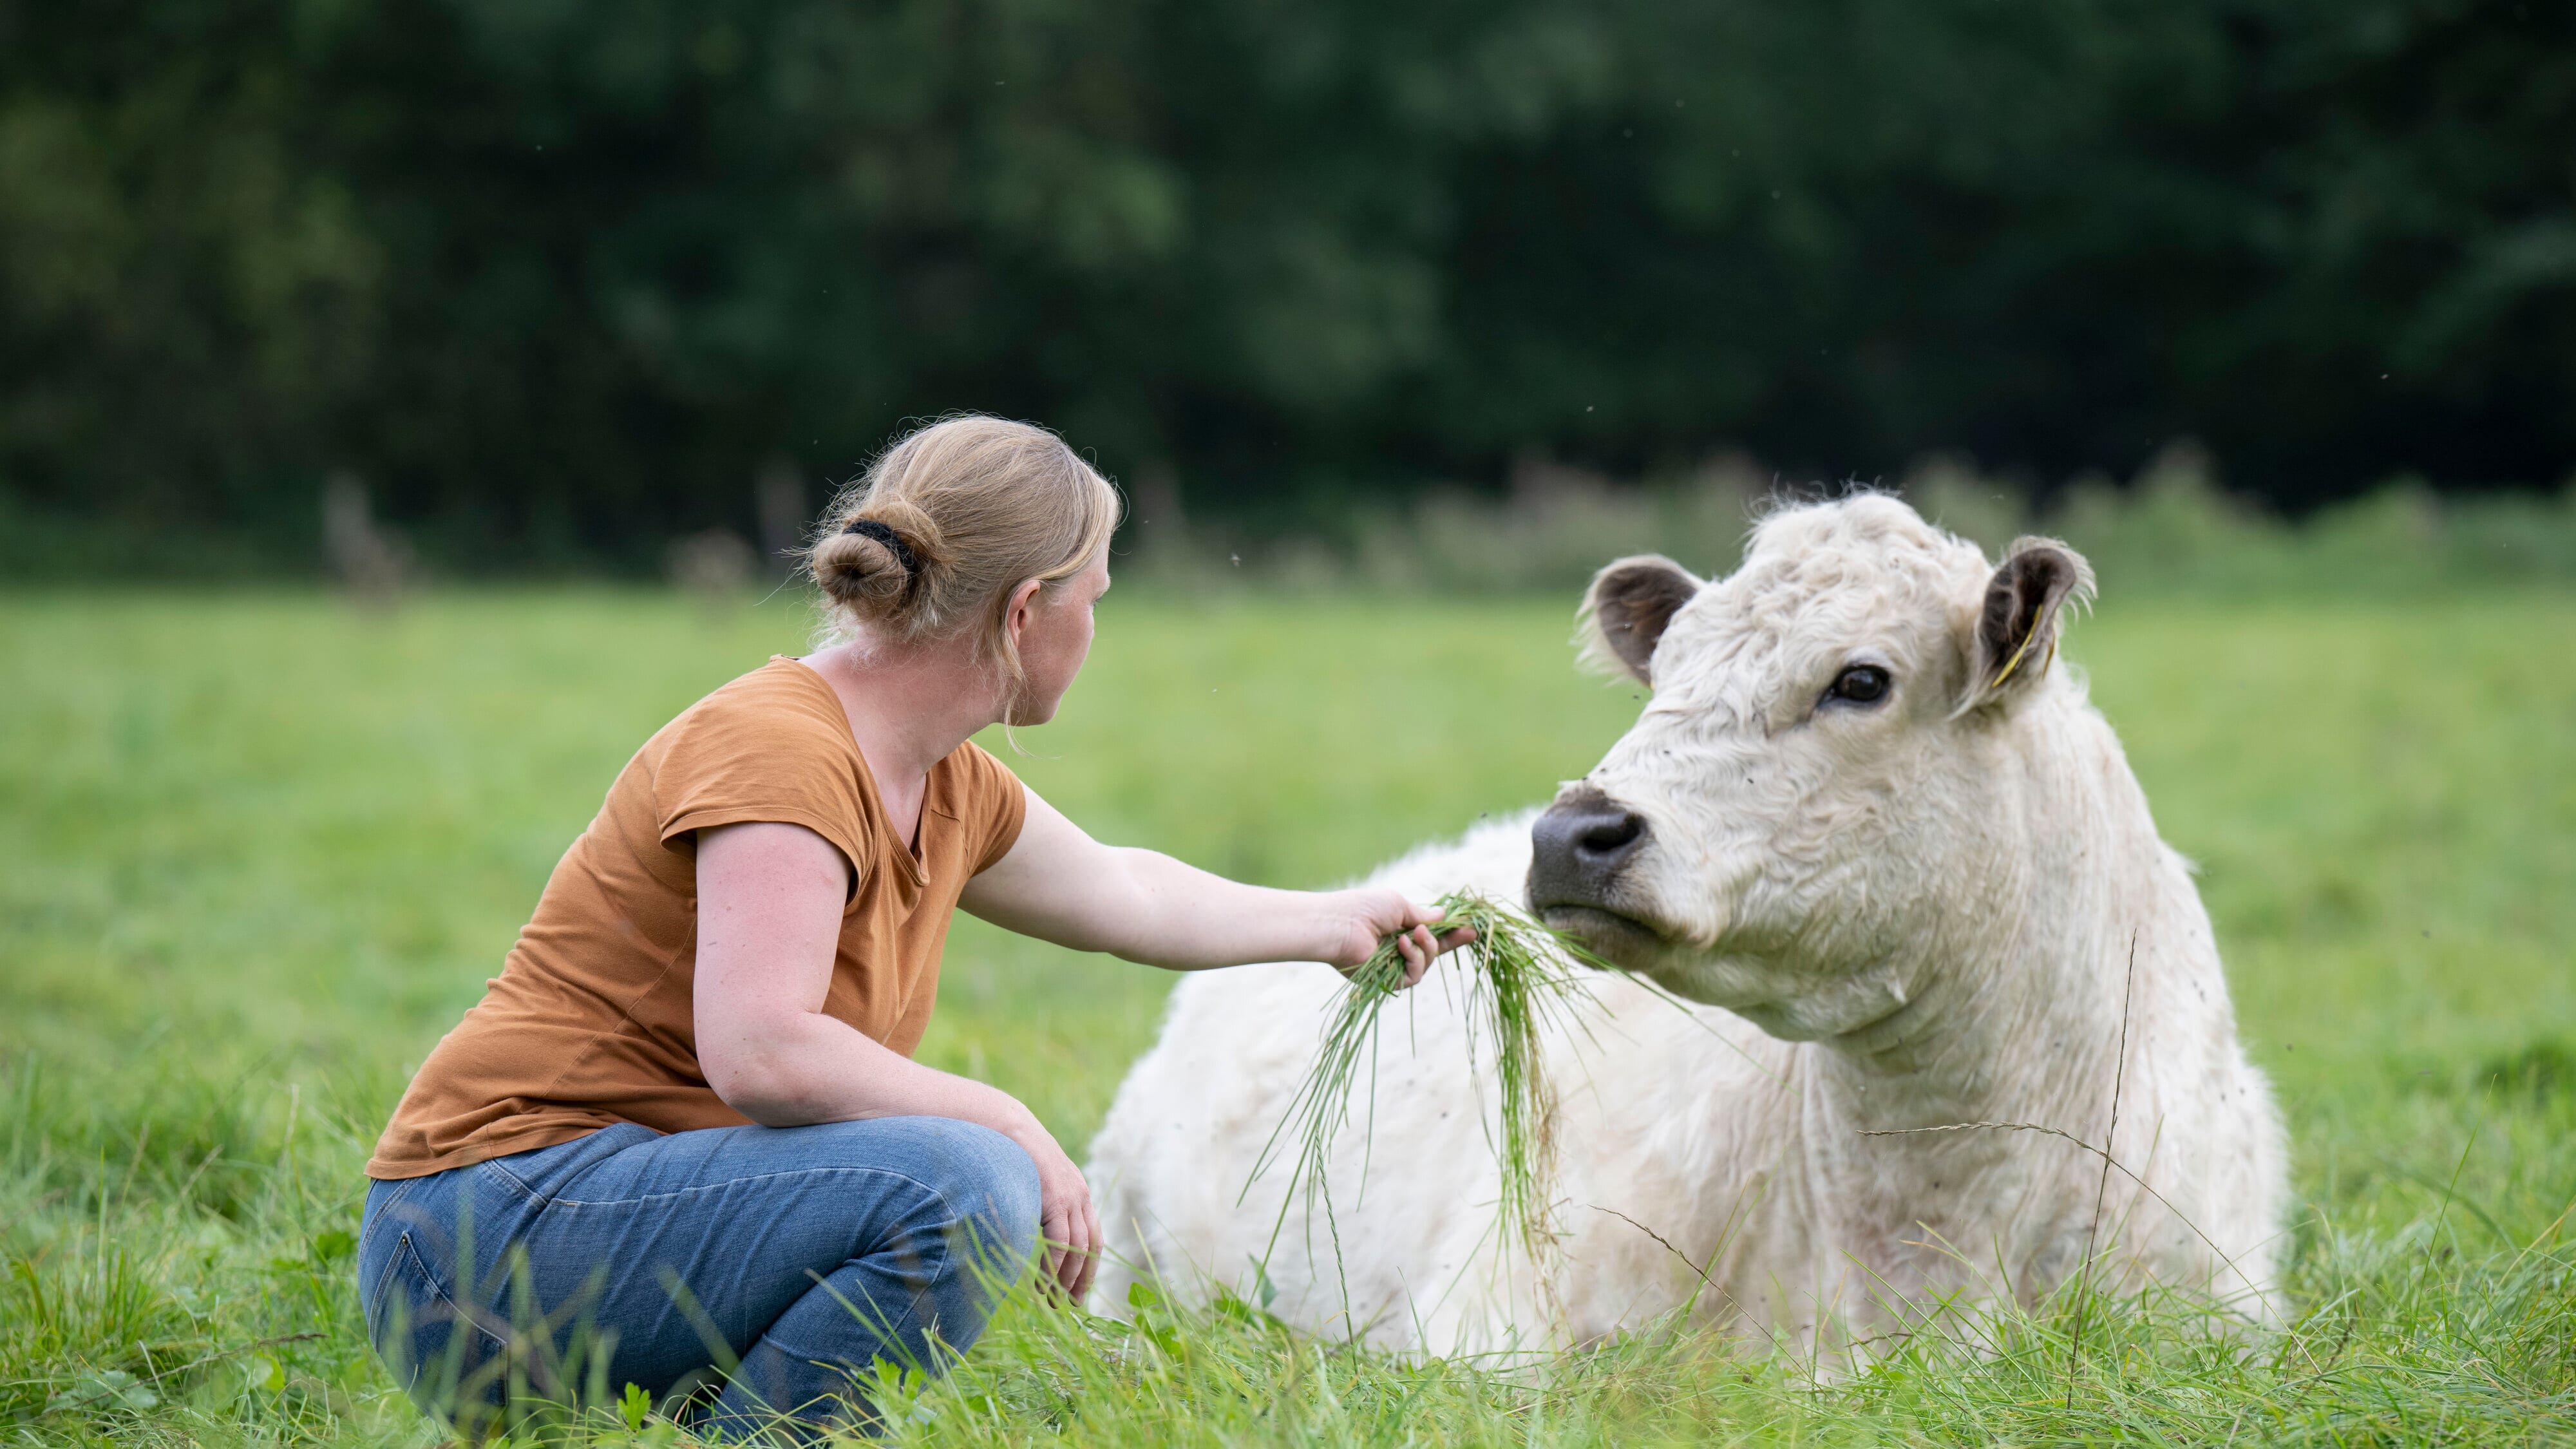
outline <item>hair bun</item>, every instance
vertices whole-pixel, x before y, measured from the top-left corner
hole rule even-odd
[[[855,525],[818,541],[808,557],[815,581],[834,600],[862,616],[876,617],[894,612],[911,586],[919,562],[907,545],[882,523],[865,529]]]
[[[884,545],[890,550],[907,573],[919,572],[921,564],[920,556],[902,536],[883,521],[871,518],[857,518],[848,523],[842,532],[866,536]]]

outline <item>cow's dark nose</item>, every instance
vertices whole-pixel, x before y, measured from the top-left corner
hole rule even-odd
[[[1604,901],[1613,876],[1640,849],[1648,833],[1644,817],[1588,786],[1558,800],[1533,825],[1533,851],[1528,900],[1535,909],[1557,904],[1597,904]]]

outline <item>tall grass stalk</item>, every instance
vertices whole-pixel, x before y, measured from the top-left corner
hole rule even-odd
[[[1443,933],[1464,925],[1475,934],[1458,952],[1465,967],[1463,1011],[1471,1070],[1481,1074],[1488,1056],[1499,1103],[1486,1132],[1499,1169],[1498,1220],[1506,1237],[1541,1253],[1553,1242],[1548,1185],[1553,1179],[1555,1094],[1542,1069],[1542,1034],[1551,1020],[1573,1021],[1571,1006],[1580,993],[1573,965],[1609,966],[1583,946],[1479,893],[1460,892],[1441,897]],[[1302,1187],[1311,1188],[1337,1244],[1326,1169],[1333,1143],[1351,1121],[1354,1090],[1364,1073],[1371,1079],[1364,1135],[1373,1135],[1376,1046],[1383,1010],[1403,988],[1406,965],[1392,937],[1356,970],[1325,1028],[1306,1079],[1256,1161],[1251,1178],[1257,1180],[1292,1148],[1294,1152],[1280,1223]]]

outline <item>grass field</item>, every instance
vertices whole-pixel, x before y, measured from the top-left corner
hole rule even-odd
[[[2209,1342],[2171,1305],[2108,1305],[2071,1354],[2067,1314],[2044,1307],[1974,1363],[1913,1351],[1854,1383],[1820,1389],[1708,1339],[1649,1335],[1510,1379],[1455,1365],[1400,1365],[1286,1337],[1252,1314],[1154,1315],[1135,1333],[1035,1304],[1016,1306],[961,1374],[910,1395],[901,1435],[927,1442],[1542,1444],[1610,1442],[2569,1442],[2576,1430],[2576,824],[2576,597],[2543,595],[2441,603],[2107,607],[2072,637],[2175,845],[2200,862],[2251,1049],[2279,1085],[2296,1153],[2295,1327],[2246,1346]],[[657,593],[453,594],[374,618],[313,596],[0,598],[0,1439],[170,1443],[435,1441],[365,1352],[348,1279],[365,1149],[420,1055],[480,992],[554,864],[630,751],[689,700],[801,639],[803,617],[784,604],[715,612]],[[1057,725],[1022,733],[1024,777],[1094,832],[1271,884],[1325,884],[1580,774],[1634,714],[1634,692],[1572,673],[1562,603],[1162,602],[1119,595],[1104,607],[1100,648]],[[962,922],[924,1059],[1001,1083],[1077,1144],[1152,1031],[1165,980],[1146,969],[1058,952]],[[599,1430],[659,1443],[666,1425]]]

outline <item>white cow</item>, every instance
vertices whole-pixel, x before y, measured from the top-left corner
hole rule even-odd
[[[1338,1141],[1329,1176],[1335,1216],[1283,1200],[1284,1169],[1245,1184],[1303,1076],[1342,979],[1316,963],[1204,973],[1177,987],[1158,1043],[1131,1071],[1091,1152],[1112,1254],[1091,1301],[1114,1314],[1139,1276],[1188,1301],[1230,1287],[1311,1331],[1447,1355],[1559,1347],[1681,1319],[1728,1323],[1814,1362],[1895,1340],[1953,1305],[2037,1300],[2095,1253],[2099,1282],[2179,1285],[2268,1320],[2286,1187],[2283,1134],[2267,1082],[2242,1055],[2219,959],[2187,862],[2163,844],[2114,734],[2055,651],[2064,607],[2090,594],[2089,569],[2062,544],[2023,539],[1997,567],[1893,498],[1866,494],[1772,514],[1733,576],[1704,584],[1664,558],[1627,558],[1601,571],[1585,600],[1590,653],[1653,687],[1645,713],[1602,762],[1546,809],[1413,853],[1370,878],[1426,900],[1463,886],[1527,905],[1691,1008],[1614,973],[1586,973],[1582,1030],[1553,1033],[1544,1063],[1560,1093],[1553,1249],[1533,1253],[1496,1231],[1491,1092],[1469,1068],[1452,956],[1388,1018],[1370,1103]]]

